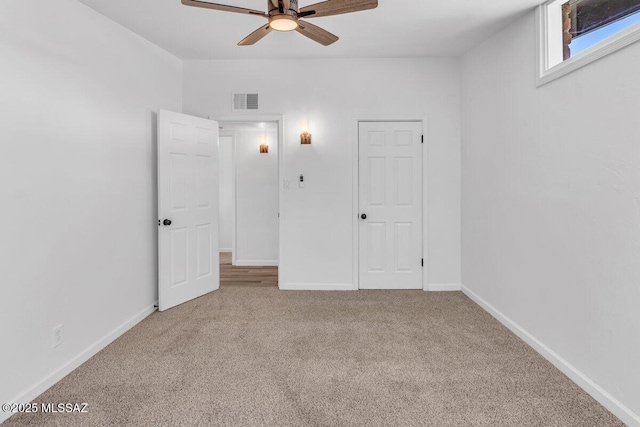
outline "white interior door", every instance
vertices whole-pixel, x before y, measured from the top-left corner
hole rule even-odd
[[[158,119],[158,184],[159,240],[159,310],[162,311],[203,295],[219,288],[218,217],[218,124],[213,121],[167,111],[160,111]]]
[[[422,236],[422,122],[359,122],[359,288],[364,289],[422,289],[422,271],[423,267]]]

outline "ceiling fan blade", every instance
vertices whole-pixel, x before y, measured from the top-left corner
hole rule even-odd
[[[378,7],[378,0],[328,0],[326,1],[301,8],[298,15],[300,18],[305,17],[309,18],[316,17],[330,16],[335,15],[355,12],[372,9]]]
[[[253,45],[267,35],[273,30],[268,23],[255,31],[238,43],[238,46],[246,46]]]
[[[288,11],[290,8],[290,0],[283,0],[283,3],[285,11]]]
[[[226,5],[214,3],[210,3],[205,1],[197,0],[182,0],[182,5],[204,8],[224,11],[231,12],[240,13],[268,17],[264,12],[252,9],[249,9]]]
[[[313,40],[325,46],[331,45],[333,43],[339,40],[339,38],[331,33],[319,27],[304,21],[299,21],[299,25],[296,31]]]

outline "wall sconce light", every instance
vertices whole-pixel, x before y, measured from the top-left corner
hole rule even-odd
[[[301,133],[300,138],[301,136],[301,144],[311,144],[312,136],[309,132],[309,122],[307,121],[301,121],[300,123]]]
[[[263,134],[261,135],[260,136],[260,153],[268,153],[269,151],[269,147],[267,143],[267,135]]]

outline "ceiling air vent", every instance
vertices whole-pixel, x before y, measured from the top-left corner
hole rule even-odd
[[[254,110],[259,110],[259,95],[256,93],[245,94],[239,93],[233,93],[233,103],[232,107],[233,111]]]

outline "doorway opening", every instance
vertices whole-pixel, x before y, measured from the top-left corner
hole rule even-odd
[[[219,222],[220,280],[221,286],[278,287],[278,278],[280,227],[279,184],[280,130],[279,121],[267,120],[255,120],[220,120],[219,153]]]

